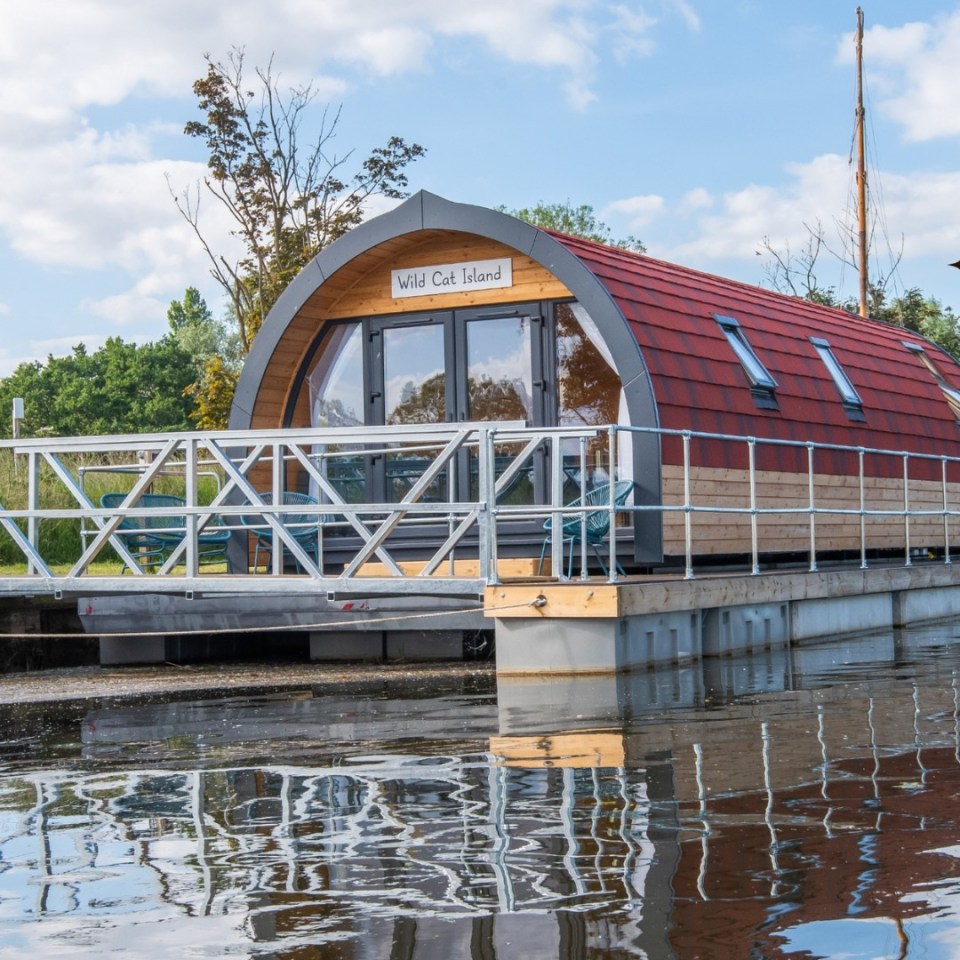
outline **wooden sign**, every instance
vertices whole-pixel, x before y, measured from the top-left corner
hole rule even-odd
[[[393,298],[400,298],[511,287],[513,283],[512,274],[512,258],[505,258],[405,268],[391,271],[392,293]]]

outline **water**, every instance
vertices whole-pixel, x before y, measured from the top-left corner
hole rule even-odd
[[[415,681],[347,686],[333,696],[307,687],[255,696],[0,708],[0,957],[307,958],[731,958],[736,957],[957,958],[960,951],[960,624],[612,678],[496,685],[493,677],[449,679],[426,690]]]

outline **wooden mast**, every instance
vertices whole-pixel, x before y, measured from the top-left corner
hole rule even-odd
[[[859,302],[859,314],[864,317],[868,316],[868,305],[869,289],[868,266],[867,213],[865,147],[865,111],[863,101],[862,67],[863,63],[863,30],[864,18],[862,9],[857,6],[856,59],[857,81],[857,101],[856,110],[857,154],[858,230]]]

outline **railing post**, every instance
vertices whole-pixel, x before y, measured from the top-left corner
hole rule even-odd
[[[187,576],[191,578],[197,577],[199,568],[198,519],[195,510],[198,504],[198,498],[196,468],[197,440],[193,437],[187,437],[184,442],[185,468],[185,496],[187,511],[184,518],[186,547],[185,562]]]
[[[447,504],[451,505],[457,501],[459,490],[457,471],[458,454],[449,458],[446,468],[447,482]],[[484,549],[482,544],[483,532],[483,525],[485,521],[481,521],[478,528],[478,558],[482,570]],[[449,576],[456,577],[456,549],[452,548],[449,553],[448,560],[448,568]],[[451,507],[447,515],[447,531],[448,539],[452,536],[456,525],[455,517]],[[478,437],[477,459],[478,471],[478,497],[480,488],[479,473],[483,469],[481,465],[482,459],[481,448],[483,444],[483,437]],[[484,499],[480,498],[481,504]]]
[[[909,478],[909,454],[903,453],[903,475],[904,489],[903,493],[904,507],[904,526],[905,548],[905,566],[911,566],[910,519]]]
[[[565,580],[567,576],[564,567],[564,538],[563,534],[564,518],[562,511],[563,501],[562,440],[559,435],[555,434],[550,437],[551,451],[551,506],[553,510],[551,522],[551,567],[552,575],[558,579]]]
[[[694,576],[692,557],[692,511],[691,488],[691,431],[683,431],[683,471],[684,505],[685,575],[685,580],[692,580]]]
[[[32,449],[27,453],[28,467],[28,508],[31,512],[27,522],[27,532],[28,540],[34,550],[39,551],[39,518],[36,512],[40,510],[40,460],[36,452]],[[28,556],[27,574],[35,574],[40,571]]]
[[[273,451],[271,485],[271,503],[274,508],[283,504],[283,491],[285,487],[285,464],[284,455],[286,446],[282,443],[275,443],[272,447]],[[271,573],[276,576],[282,575],[284,571],[284,543],[275,529],[271,529]],[[282,512],[277,516],[282,523],[284,516]]]
[[[489,586],[499,583],[498,567],[496,491],[495,466],[495,428],[480,428],[478,440],[478,500],[483,515],[478,530],[480,565],[480,576]]]
[[[579,516],[580,528],[580,539],[581,567],[580,580],[589,580],[589,574],[587,568],[587,514],[584,509]],[[585,506],[585,501],[587,489],[586,468],[586,436],[579,436],[579,470],[580,484],[579,497],[581,506]]]
[[[944,540],[944,560],[945,564],[951,564],[949,529],[949,499],[948,490],[947,467],[948,461],[946,457],[942,457],[941,461],[942,467],[942,486],[943,508]]]
[[[758,575],[760,571],[759,567],[758,546],[758,520],[756,486],[756,467],[755,463],[756,453],[756,438],[750,437],[748,441],[751,529],[752,575]]]
[[[609,491],[608,506],[610,519],[608,536],[609,542],[609,553],[608,576],[609,582],[613,583],[617,582],[617,544],[616,521],[616,481],[618,477],[618,466],[616,458],[617,425],[609,425],[608,430],[608,452],[609,472],[608,483]]]
[[[810,572],[816,572],[817,568],[816,553],[816,516],[814,470],[814,443],[807,443],[808,461],[808,478],[809,512],[810,555],[809,568]]]
[[[859,447],[858,454],[859,486],[860,510],[859,509],[860,520],[861,562],[861,569],[867,569],[868,566],[866,556],[866,515],[865,492],[865,475],[864,471],[865,461],[865,448]]]

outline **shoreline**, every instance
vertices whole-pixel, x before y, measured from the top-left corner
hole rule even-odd
[[[367,685],[381,683],[415,683],[486,678],[494,675],[494,662],[480,662],[380,664],[231,663],[108,667],[92,666],[61,668],[0,675],[0,707],[34,704],[163,696],[177,697],[184,693],[201,693],[217,697],[260,694],[299,687]]]

